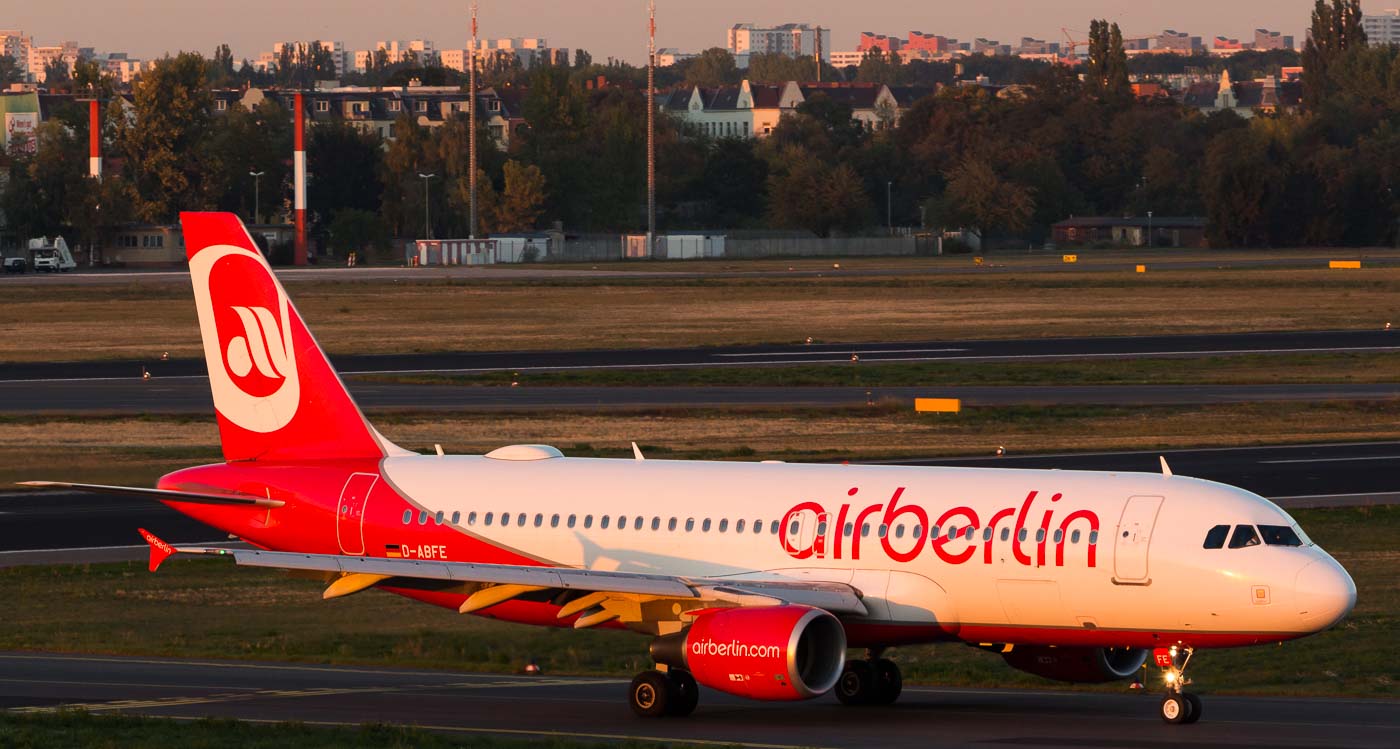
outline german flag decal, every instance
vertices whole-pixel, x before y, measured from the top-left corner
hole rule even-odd
[[[390,558],[402,558],[401,546],[397,544],[385,544],[385,555]]]

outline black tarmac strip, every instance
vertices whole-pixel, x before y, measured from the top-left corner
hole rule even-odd
[[[960,398],[964,406],[1067,405],[1185,405],[1279,401],[1372,401],[1400,399],[1400,384],[1177,385],[1045,386],[807,387],[615,387],[605,386],[515,387],[396,384],[348,379],[346,384],[358,404],[368,410],[519,411],[755,407],[838,408],[892,401],[911,407],[915,398]],[[213,414],[212,398],[205,377],[182,378],[19,382],[0,382],[0,413],[97,414]]]
[[[842,343],[824,343],[735,347],[553,351],[509,351],[336,355],[331,360],[342,375],[428,373],[467,374],[497,371],[546,371],[633,368],[734,367],[850,363],[853,353],[863,362],[1023,362],[1117,358],[1154,358],[1273,354],[1381,352],[1400,351],[1400,330],[1386,331],[1379,322],[1374,329],[1148,336]],[[0,364],[0,381],[139,379],[144,367],[155,379],[206,375],[204,359],[159,360],[161,351],[153,350],[149,359],[84,362],[28,362]],[[190,341],[197,340],[197,330],[189,330]]]
[[[1012,468],[1046,468],[1159,473],[1161,456],[1165,457],[1174,474],[1214,480],[1248,489],[1270,498],[1285,508],[1332,507],[1400,503],[1400,441],[1351,444],[1282,446],[1170,451],[953,458],[927,461],[903,460],[900,464]],[[135,531],[143,526],[169,542],[185,544],[229,543],[219,533],[155,501],[75,492],[0,491],[0,566],[140,560],[146,557],[146,547]],[[38,480],[64,480],[61,466],[55,466],[51,475],[31,477]]]
[[[190,719],[211,716],[257,721],[296,721],[316,725],[354,726],[373,722],[412,725],[449,734],[510,736],[523,739],[636,740],[764,747],[911,747],[944,746],[1013,747],[1393,747],[1400,732],[1400,703],[1374,700],[1230,697],[1203,695],[1203,720],[1193,726],[1169,726],[1157,717],[1159,694],[906,687],[898,705],[880,708],[846,708],[829,696],[802,703],[757,703],[703,689],[697,713],[686,719],[638,719],[626,707],[624,679],[509,675],[261,663],[0,653],[0,709],[30,713],[77,705],[95,714],[136,714]]]

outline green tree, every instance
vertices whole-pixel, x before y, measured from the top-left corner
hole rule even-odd
[[[727,49],[716,47],[705,50],[697,57],[689,61],[686,67],[685,81],[687,85],[709,87],[717,87],[739,83],[740,75],[733,56]]]
[[[199,183],[199,190],[205,193],[207,203],[242,215],[248,219],[274,220],[279,216],[291,188],[291,171],[286,156],[293,148],[292,115],[273,97],[267,97],[250,111],[238,103],[211,121],[208,138],[204,146],[203,178]],[[254,178],[249,172],[262,172],[262,177]]]
[[[183,53],[173,58],[165,58],[133,85],[133,117],[117,119],[116,143],[126,162],[127,175],[135,188],[135,214],[143,221],[161,223],[173,221],[178,210],[211,208],[206,193],[197,188],[207,176],[204,167],[205,147],[210,128],[212,97],[207,89],[206,68],[203,58],[195,53]]]
[[[1202,197],[1207,207],[1208,231],[1211,243],[1216,246],[1252,247],[1271,244],[1270,219],[1277,209],[1278,200],[1283,191],[1286,177],[1276,153],[1271,153],[1269,141],[1254,126],[1224,132],[1213,140],[1207,151],[1202,176]]]
[[[23,81],[25,77],[25,71],[12,56],[6,55],[0,55],[0,85],[6,85]]]
[[[535,229],[546,200],[546,181],[540,169],[533,165],[524,165],[517,161],[506,161],[503,169],[504,187],[498,202],[494,207],[492,221],[496,232],[510,233],[530,231]]]
[[[347,123],[334,121],[316,125],[307,136],[307,162],[308,180],[313,186],[308,192],[308,208],[316,222],[330,222],[340,210],[377,211],[381,208],[382,187],[380,170],[383,142],[376,132],[362,130]]]
[[[898,54],[887,54],[878,48],[873,48],[867,52],[857,70],[855,80],[859,82],[872,83],[882,83],[888,85],[901,85],[907,82],[908,70]]]
[[[945,227],[966,227],[980,229],[986,237],[1020,232],[1027,228],[1035,209],[1034,196],[1029,188],[1004,178],[985,160],[973,157],[965,159],[947,175],[947,189],[942,199],[934,207],[934,213]]]
[[[726,227],[751,224],[765,213],[768,170],[767,162],[759,155],[755,141],[748,139],[728,138],[715,141],[704,163],[700,194],[710,207],[709,213],[711,224]]]
[[[75,66],[73,76],[73,87],[75,93],[85,96],[92,96],[102,100],[111,99],[115,94],[115,82],[112,77],[104,72],[101,67],[94,59],[79,60]]]
[[[762,53],[750,55],[746,78],[754,83],[781,84],[790,81],[815,81],[816,67],[814,59],[807,57],[794,57],[780,53]]]
[[[351,208],[344,208],[335,212],[327,227],[328,247],[332,254],[344,257],[351,252],[365,254],[371,251],[387,252],[392,245],[388,229],[381,216],[374,212]]]
[[[443,200],[442,180],[444,171],[430,134],[409,112],[403,112],[394,125],[395,138],[385,150],[381,166],[383,188],[382,211],[384,218],[396,236],[420,236],[424,229],[425,200],[433,201],[438,210],[428,212],[434,228],[433,236],[441,236],[435,229],[446,220],[438,202]],[[431,179],[426,186],[421,174],[436,174],[438,185],[433,185]]]
[[[1302,56],[1304,71],[1304,106],[1313,111],[1324,105],[1335,83],[1332,79],[1332,68],[1349,49],[1366,46],[1367,40],[1362,23],[1363,17],[1360,0],[1332,0],[1330,4],[1325,0],[1316,0],[1312,16],[1312,25]]]
[[[773,227],[808,230],[822,236],[830,236],[834,230],[853,231],[869,225],[873,209],[859,177],[848,164],[831,165],[799,146],[783,149],[768,178],[769,220]]]
[[[1122,34],[1117,23],[1110,23],[1106,20],[1093,20],[1090,25],[1089,54],[1085,64],[1085,78],[1092,91],[1106,99],[1122,102],[1131,98],[1132,92]]]

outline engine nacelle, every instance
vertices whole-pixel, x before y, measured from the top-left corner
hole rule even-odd
[[[1065,647],[1018,647],[1002,655],[1006,662],[1014,668],[1049,679],[1075,683],[1099,683],[1128,679],[1135,675],[1150,655],[1148,649]]]
[[[717,609],[701,612],[687,631],[657,638],[649,648],[654,661],[689,671],[699,683],[717,690],[752,699],[778,701],[808,699],[828,692],[840,677],[845,662],[846,640],[843,626],[831,613],[807,606],[787,605],[773,607]]]

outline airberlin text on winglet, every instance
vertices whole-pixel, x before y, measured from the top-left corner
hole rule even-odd
[[[1005,507],[992,514],[984,526],[973,507],[960,506],[947,509],[930,524],[930,512],[920,505],[900,503],[906,488],[896,488],[888,502],[865,506],[852,517],[850,503],[841,504],[833,522],[831,513],[820,503],[809,501],[794,506],[784,515],[779,538],[785,552],[794,559],[823,558],[841,559],[845,553],[853,560],[860,559],[868,521],[874,516],[885,531],[878,534],[879,547],[890,560],[903,563],[911,562],[923,553],[926,545],[945,563],[959,565],[973,560],[980,544],[982,564],[992,564],[998,525],[1014,516],[1015,522],[1001,542],[1009,544],[1015,560],[1023,566],[1043,567],[1047,565],[1049,543],[1054,535],[1054,566],[1065,567],[1065,544],[1076,531],[1087,531],[1091,537],[1087,546],[1086,567],[1096,567],[1096,541],[1101,522],[1094,511],[1080,509],[1064,514],[1056,525],[1056,504],[1064,498],[1060,492],[1050,495],[1033,538],[1034,558],[1022,545],[1032,538],[1027,520],[1041,492],[1031,490],[1019,507]],[[788,525],[806,513],[816,516],[817,529],[810,541],[799,547],[789,538]],[[899,520],[912,521],[916,529],[907,540],[895,538],[894,527]],[[853,498],[860,490],[852,487],[847,494]]]

